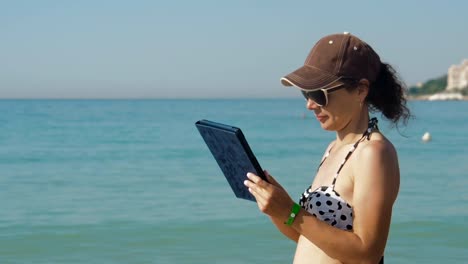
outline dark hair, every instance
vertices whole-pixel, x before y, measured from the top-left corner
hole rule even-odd
[[[404,83],[400,79],[398,75],[392,66],[386,63],[381,62],[380,71],[375,81],[370,84],[369,91],[365,101],[369,106],[370,112],[375,112],[380,111],[383,115],[386,118],[396,125],[401,121],[405,126],[407,123],[409,118],[412,116],[409,109],[406,105],[406,99],[405,95],[406,87]],[[359,81],[357,80],[347,80],[344,82],[348,84],[350,89],[354,89]]]
[[[406,125],[411,115],[409,108],[405,105],[407,101],[405,96],[406,88],[405,84],[400,79],[394,68],[390,65],[382,62],[378,76],[375,82],[373,82],[370,86],[366,101],[370,107],[371,111],[379,111],[396,126],[401,120],[404,125]]]

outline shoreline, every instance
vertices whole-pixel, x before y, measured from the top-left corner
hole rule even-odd
[[[428,95],[412,96],[408,96],[405,98],[409,101],[468,101],[468,96],[463,96],[462,99],[445,99],[429,100],[429,96],[430,97],[433,95],[431,94],[432,95]]]

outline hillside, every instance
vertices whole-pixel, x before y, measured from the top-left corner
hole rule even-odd
[[[412,86],[408,88],[408,95],[411,97],[424,97],[438,93],[443,92],[447,86],[447,75],[444,75],[438,78],[432,79],[431,79],[425,82],[420,86]],[[463,96],[467,96],[468,94],[468,87],[464,87],[466,88],[459,90],[459,91]]]
[[[438,78],[432,79],[425,82],[420,87],[416,86],[409,87],[408,89],[408,93],[410,96],[431,95],[440,92],[444,91],[447,85],[447,75],[445,75]]]

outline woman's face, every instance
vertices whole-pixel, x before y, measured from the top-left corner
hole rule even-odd
[[[309,99],[306,104],[307,109],[314,111],[316,118],[320,123],[322,128],[329,131],[338,131],[344,128],[352,120],[360,116],[362,108],[361,102],[363,102],[364,98],[359,87],[355,89],[350,90],[346,89],[340,89],[328,94],[328,104],[325,106],[318,106],[313,100]]]

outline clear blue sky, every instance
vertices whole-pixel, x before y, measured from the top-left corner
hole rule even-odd
[[[321,37],[327,34],[348,31],[368,42],[380,55],[383,60],[395,66],[408,85],[443,75],[451,64],[460,64],[463,58],[468,58],[468,1],[399,1],[263,1],[247,0],[225,1],[180,1],[176,0],[158,1],[48,1],[0,0],[0,98],[166,98],[273,97],[288,97],[299,96],[295,89],[281,87],[279,78],[302,65],[312,45]]]

